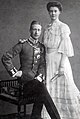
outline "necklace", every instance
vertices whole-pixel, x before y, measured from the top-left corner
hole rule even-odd
[[[36,50],[38,50],[36,51],[40,53],[40,48],[39,48],[29,41],[29,40],[28,38],[28,42],[30,46],[31,46]]]

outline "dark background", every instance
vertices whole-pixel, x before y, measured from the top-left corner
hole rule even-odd
[[[50,21],[49,16],[46,9],[46,5],[50,0],[0,0],[0,59],[5,51],[6,51],[16,43],[18,42],[18,39],[23,38],[28,38],[29,36],[29,26],[32,20],[39,20],[42,24],[44,26]],[[75,55],[74,57],[70,58],[70,60],[72,67],[74,78],[74,80],[79,90],[80,90],[80,0],[57,0],[60,1],[62,3],[63,7],[63,12],[60,17],[60,20],[68,24],[70,28],[72,33],[71,36],[72,42],[74,47]],[[2,101],[0,101],[0,114],[14,112],[16,111],[15,108],[16,110],[15,106],[9,104]],[[9,78],[11,78],[10,77],[6,71],[0,60],[0,75],[0,79],[3,80]],[[14,60],[14,63],[17,68],[19,67],[19,63],[18,58],[17,56]],[[28,109],[30,108],[30,110],[31,110],[30,106]],[[28,110],[26,111],[30,112]]]

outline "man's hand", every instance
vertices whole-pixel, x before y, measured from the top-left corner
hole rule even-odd
[[[41,82],[43,81],[42,76],[42,74],[41,74],[36,77],[34,78]]]
[[[17,78],[22,76],[22,71],[20,71],[22,70],[18,71],[11,77],[17,77]]]
[[[37,76],[36,79],[41,82],[42,82],[42,78],[39,76]]]

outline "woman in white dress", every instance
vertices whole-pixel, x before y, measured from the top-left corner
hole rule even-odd
[[[79,103],[80,97],[80,93],[74,82],[72,72],[71,66],[69,61],[69,57],[75,56],[74,55],[73,47],[72,45],[70,37],[70,33],[71,33],[70,29],[68,25],[64,23],[59,20],[59,15],[61,14],[62,10],[62,4],[56,1],[54,2],[49,2],[47,5],[47,9],[49,13],[51,20],[51,21],[47,26],[44,31],[43,37],[43,41],[46,48],[46,67],[47,71],[46,76],[46,85],[49,92],[52,97],[53,100],[55,104],[60,115],[61,119],[80,119],[80,101]],[[48,119],[50,118],[45,110],[44,112],[43,110],[43,117],[44,119]]]

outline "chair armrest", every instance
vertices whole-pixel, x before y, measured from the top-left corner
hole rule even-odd
[[[1,81],[0,79],[0,93],[2,93],[6,94],[16,97],[20,96],[18,97],[20,97],[22,93],[21,90],[22,92],[22,87],[18,80],[19,79],[11,79],[9,80],[3,80]]]
[[[18,83],[18,79],[13,79],[9,80],[0,80],[0,86],[3,87],[12,87],[17,85]]]

